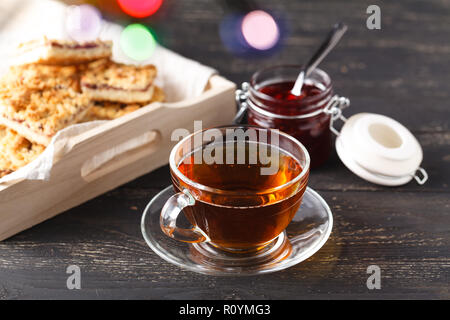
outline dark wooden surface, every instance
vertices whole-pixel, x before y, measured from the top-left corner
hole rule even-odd
[[[0,243],[0,299],[54,298],[173,299],[221,299],[390,298],[401,299],[416,298],[449,299],[450,254],[450,201],[449,197],[450,157],[450,80],[450,2],[446,0],[420,1],[378,1],[382,12],[382,29],[371,31],[366,28],[366,9],[373,1],[286,1],[257,1],[264,7],[284,13],[289,32],[282,49],[270,58],[246,59],[235,57],[225,50],[218,35],[218,23],[226,14],[218,2],[202,0],[167,1],[154,26],[166,46],[184,55],[216,68],[223,75],[237,83],[247,80],[254,71],[269,64],[303,62],[318,44],[331,25],[341,19],[349,25],[349,30],[338,47],[321,65],[332,77],[336,92],[351,99],[352,105],[345,113],[374,112],[393,117],[407,126],[417,137],[424,149],[424,166],[431,177],[424,187],[413,183],[395,188],[377,186],[361,180],[346,169],[335,154],[324,167],[312,172],[310,186],[318,190],[332,208],[335,223],[330,239],[320,251],[308,260],[281,272],[260,276],[227,278],[206,276],[183,270],[164,261],[149,249],[141,236],[139,223],[144,207],[155,194],[170,183],[168,168],[164,167]],[[73,264],[80,266],[82,274],[82,290],[66,289],[66,267]],[[366,268],[373,263],[381,268],[381,290],[368,290]]]

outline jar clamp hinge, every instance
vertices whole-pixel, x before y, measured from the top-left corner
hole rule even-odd
[[[248,92],[250,84],[247,82],[243,82],[241,86],[241,89],[236,90],[235,97],[237,106],[239,108],[235,116],[232,121],[233,124],[240,124],[248,108],[248,105],[247,100],[249,96],[249,92]]]
[[[421,167],[419,167],[414,174],[413,177],[419,185],[423,185],[428,179],[428,175],[425,169]],[[421,178],[418,174],[419,172],[422,176]]]
[[[341,120],[341,121],[345,122],[348,120],[342,114],[342,110],[346,108],[350,105],[350,101],[349,99],[344,97],[339,97],[338,95],[334,95],[328,103],[323,110],[323,112],[330,115],[331,117],[329,126],[331,131],[337,136],[341,134],[340,133],[335,127],[334,129],[334,124],[337,120]]]

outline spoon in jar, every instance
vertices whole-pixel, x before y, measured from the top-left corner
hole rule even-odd
[[[296,96],[301,96],[302,88],[305,80],[309,75],[335,46],[339,41],[347,29],[347,26],[341,22],[334,25],[332,29],[325,40],[318,49],[306,65],[302,69],[294,85],[293,89],[291,89],[291,93]],[[243,120],[248,108],[248,104],[244,101],[247,99],[243,90],[236,90],[236,99],[237,103],[240,107],[233,120],[232,121],[233,124],[240,124]],[[249,84],[245,83],[247,86]]]
[[[302,88],[305,80],[309,75],[320,63],[336,45],[347,30],[347,26],[341,22],[334,25],[332,29],[325,40],[311,58],[308,62],[302,69],[300,73],[297,78],[293,88],[292,87],[291,93],[296,96],[300,96],[302,92]]]

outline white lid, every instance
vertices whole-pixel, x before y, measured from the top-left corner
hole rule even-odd
[[[352,116],[346,122],[342,128],[340,133],[336,140],[336,148],[338,155],[344,164],[353,172],[362,178],[373,183],[390,186],[395,186],[408,183],[411,179],[415,178],[419,184],[423,184],[427,178],[425,170],[419,167],[423,157],[422,148],[417,140],[408,129],[398,122],[388,117],[381,115],[369,113],[361,113]],[[424,179],[419,179],[415,174],[417,170],[421,170]]]

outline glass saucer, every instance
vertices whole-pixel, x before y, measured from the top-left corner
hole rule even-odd
[[[169,186],[156,195],[149,203],[144,211],[141,222],[141,231],[146,242],[154,252],[167,261],[188,270],[209,275],[228,275],[232,276],[253,275],[273,272],[285,269],[301,262],[312,256],[325,244],[331,232],[333,221],[331,210],[322,197],[312,189],[308,187],[305,192],[301,206],[288,226],[285,231],[264,248],[256,253],[231,253],[220,250],[208,243],[187,243],[174,240],[163,233],[160,227],[160,212],[166,202],[174,193],[173,187]]]

